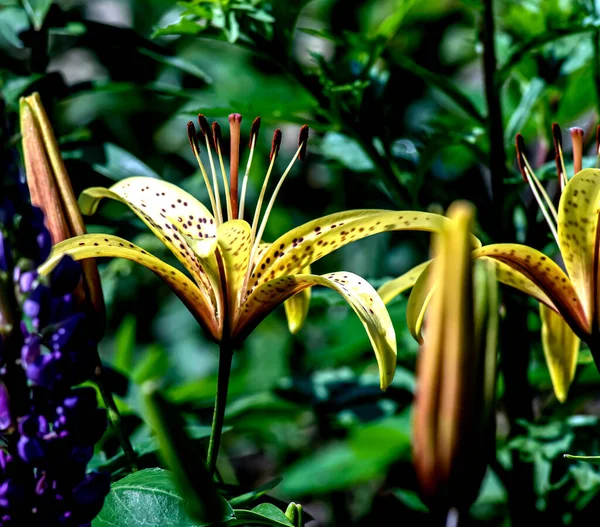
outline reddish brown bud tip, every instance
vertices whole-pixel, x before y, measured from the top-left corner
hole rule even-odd
[[[257,138],[261,124],[261,120],[260,116],[259,116],[254,119],[254,120],[251,127],[249,139],[249,148],[251,148],[252,147],[253,139],[256,135]]]
[[[559,152],[559,146],[562,150],[562,132],[560,127],[557,123],[553,123],[552,126],[552,133],[554,145],[554,147],[557,155]]]
[[[200,151],[197,134],[194,124],[191,120],[187,124],[187,132],[190,145],[193,151],[199,153]]]
[[[309,133],[309,129],[308,125],[303,125],[300,131],[298,141],[298,145],[301,149],[299,155],[300,162],[305,159],[307,151],[308,139]]]
[[[518,167],[525,182],[527,182],[526,170],[526,166],[524,161],[523,152],[524,148],[525,150],[525,145],[523,136],[520,133],[516,133],[516,147]]]
[[[200,128],[203,134],[208,138],[209,142],[213,142],[213,139],[211,129],[207,120],[203,114],[199,114],[198,116],[198,120]]]
[[[277,156],[279,151],[282,139],[282,133],[280,129],[276,129],[273,135],[272,144],[270,155],[270,160],[272,160],[274,156]]]
[[[242,119],[242,115],[238,113],[233,113],[228,116],[228,118],[230,123],[233,122],[241,123]]]
[[[216,121],[212,123],[212,131],[215,149],[218,150],[218,146],[222,141],[222,135],[220,125]]]

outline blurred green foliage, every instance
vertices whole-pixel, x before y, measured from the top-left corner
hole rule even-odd
[[[351,208],[407,208],[442,211],[456,198],[471,200],[478,208],[478,231],[483,240],[519,241],[553,254],[548,233],[514,166],[512,141],[517,130],[527,138],[531,153],[551,191],[556,190],[550,124],[583,126],[589,153],[600,112],[600,5],[597,0],[497,0],[494,4],[497,71],[493,73],[501,107],[500,139],[507,151],[506,166],[490,166],[490,138],[482,53],[483,9],[491,0],[367,0],[194,0],[176,3],[170,0],[0,0],[0,89],[14,119],[20,96],[38,90],[56,128],[76,192],[136,174],[164,178],[207,200],[207,196],[187,143],[185,124],[200,111],[225,126],[227,113],[244,113],[242,129],[246,136],[255,114],[264,119],[249,188],[249,203],[255,203],[268,161],[270,131],[282,127],[285,151],[291,152],[300,123],[312,128],[308,160],[290,174],[269,223],[266,240],[318,215]],[[399,366],[395,381],[385,394],[379,392],[376,364],[365,332],[351,311],[329,292],[315,291],[307,326],[295,337],[288,334],[282,309],[260,326],[234,358],[219,488],[236,506],[255,510],[237,514],[240,522],[291,525],[283,513],[289,501],[301,502],[312,525],[369,525],[385,516],[409,525],[427,519],[410,462],[410,408],[415,390],[414,372],[417,346],[405,329],[405,297],[389,306],[399,340]],[[520,327],[507,322],[502,333],[517,332],[518,348],[503,342],[498,410],[498,453],[471,513],[471,524],[528,525],[534,520],[583,526],[598,518],[599,468],[562,459],[562,454],[599,454],[598,374],[584,354],[567,403],[560,406],[553,397],[539,342],[539,321],[536,308],[504,291],[506,305],[519,308]],[[147,482],[148,470],[131,475],[114,435],[108,432],[96,454],[93,465],[111,470],[116,484],[96,525],[139,525],[118,508],[120,488],[130,482],[171,496],[172,481],[164,476],[142,400],[142,385],[151,380],[186,420],[187,438],[204,457],[216,382],[217,348],[207,341],[188,312],[151,273],[126,261],[104,262],[101,267],[110,325],[100,351],[112,371],[113,389],[142,466],[156,474]],[[428,256],[428,236],[396,233],[366,238],[315,264],[315,272],[341,268],[365,276],[375,285],[408,269]],[[122,205],[107,204],[88,223],[90,231],[116,232],[168,260],[165,250]],[[162,504],[182,517],[143,525],[196,525],[175,502]],[[504,197],[491,196],[492,179],[501,177]],[[593,166],[597,159],[592,151],[583,166]]]

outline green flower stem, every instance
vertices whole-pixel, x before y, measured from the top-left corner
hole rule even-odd
[[[104,381],[105,376],[101,360],[96,348],[94,357],[96,364],[95,369],[94,380],[99,390],[106,408],[110,424],[112,428],[116,433],[129,465],[133,472],[138,471],[137,456],[127,434],[122,426],[121,416],[114,399],[112,393]]]
[[[215,472],[217,459],[221,440],[227,396],[231,370],[233,354],[233,347],[226,342],[222,342],[220,346],[220,352],[218,374],[217,386],[211,433],[209,442],[207,463],[209,474],[213,476]]]

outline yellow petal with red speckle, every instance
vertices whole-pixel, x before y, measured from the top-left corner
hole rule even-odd
[[[303,268],[335,250],[354,241],[385,231],[403,230],[437,232],[448,220],[442,216],[430,213],[406,211],[366,210],[353,210],[334,214],[314,220],[292,230],[277,239],[259,260],[251,278],[256,282],[256,272],[260,267],[262,274],[260,284],[281,276],[297,273]],[[474,237],[473,242],[476,247],[478,242]],[[248,288],[251,292],[256,285]]]
[[[545,294],[568,324],[581,336],[590,333],[591,323],[587,316],[570,279],[558,265],[548,257],[539,251],[527,246],[515,244],[492,244],[477,249],[472,253],[475,258],[486,256],[505,264],[528,279]]]
[[[561,316],[545,305],[540,304],[540,315],[542,323],[542,342],[544,353],[549,370],[555,395],[561,403],[565,401],[570,385],[574,378],[580,346],[580,340],[567,325]]]
[[[206,207],[192,196],[173,184],[157,179],[145,177],[133,177],[122,180],[108,189],[99,187],[88,188],[80,196],[79,203],[83,213],[89,215],[95,213],[99,203],[104,198],[114,199],[128,205],[133,211],[172,252],[191,274],[199,285],[208,291],[218,286],[218,282],[211,285],[206,272],[217,273],[216,269],[207,267],[215,264],[206,260],[214,254],[217,244],[217,230],[214,219]]]
[[[561,253],[568,273],[582,305],[586,317],[591,323],[595,306],[599,300],[593,297],[596,290],[598,249],[597,244],[598,231],[597,227],[600,202],[600,169],[584,169],[576,174],[568,183],[561,194],[558,213],[558,234]]]
[[[260,285],[250,296],[242,308],[241,316],[236,325],[233,337],[238,340],[244,338],[276,307],[292,296],[307,288],[317,285],[321,285],[337,291],[350,305],[363,323],[373,347],[379,367],[381,389],[387,388],[394,376],[396,361],[396,339],[394,329],[385,306],[375,290],[366,280],[354,274],[345,272],[337,272],[322,276],[314,275],[302,275],[284,276]]]
[[[120,237],[103,234],[88,234],[68,239],[54,246],[50,257],[38,270],[43,274],[49,273],[64,255],[69,255],[75,260],[82,260],[92,258],[115,257],[127,259],[138,263],[151,270],[164,281],[183,302],[198,321],[208,330],[212,337],[218,340],[220,338],[219,327],[212,304],[206,294],[193,282],[181,272],[139,247]]]
[[[247,274],[252,243],[252,234],[250,225],[246,221],[237,219],[225,222],[219,226],[217,230],[218,236],[218,243],[225,265],[230,306],[230,312],[233,316],[237,311],[240,300],[240,295],[244,280]]]

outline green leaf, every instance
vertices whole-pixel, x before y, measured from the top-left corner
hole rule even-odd
[[[204,462],[195,445],[186,432],[184,422],[177,410],[160,395],[153,383],[147,383],[142,387],[147,417],[151,426],[154,430],[159,441],[161,457],[173,472],[173,477],[179,490],[188,504],[188,513],[197,521],[220,522],[232,517],[232,510],[230,506],[218,493]]]
[[[511,144],[514,140],[515,135],[522,129],[530,118],[532,111],[543,95],[546,84],[541,78],[532,78],[525,90],[517,107],[513,112],[506,126],[504,138],[505,144]]]
[[[582,461],[593,464],[600,465],[600,456],[579,456],[567,454],[564,454],[564,458],[573,460]]]
[[[43,23],[49,9],[52,3],[52,0],[22,0],[23,6],[29,17],[36,31],[39,31]]]
[[[231,525],[250,524],[258,523],[258,524],[282,527],[294,527],[282,511],[275,506],[269,503],[265,503],[259,505],[250,511],[244,510],[236,510],[234,511],[237,521],[231,522]]]
[[[372,161],[357,142],[353,139],[343,134],[335,132],[328,132],[323,139],[320,146],[322,154],[326,157],[337,161],[345,167],[354,171],[363,172],[372,171],[374,166]]]
[[[159,468],[152,468],[139,471],[129,475],[113,484],[100,513],[93,522],[93,527],[202,527],[210,525],[210,522],[203,522],[193,521],[186,510],[186,502],[177,491],[170,472]],[[231,511],[227,517],[232,516]]]
[[[355,428],[347,441],[341,442],[319,450],[312,455],[299,461],[284,474],[284,479],[280,487],[286,494],[296,496],[310,494],[321,494],[344,489],[384,476],[388,466],[407,454],[410,449],[410,428],[408,411],[400,415],[385,419],[373,424]]]
[[[162,64],[176,68],[202,80],[207,84],[212,84],[212,78],[198,66],[189,61],[178,56],[168,56],[159,54],[144,48],[139,48],[139,52],[144,55],[145,55]]]
[[[152,344],[145,349],[141,359],[136,365],[131,374],[132,381],[136,384],[142,384],[147,381],[157,379],[163,376],[169,367],[169,359],[164,349],[159,344]]]
[[[133,355],[135,350],[136,336],[136,318],[132,315],[127,315],[121,323],[115,336],[115,353],[113,366],[118,370],[124,373],[129,373],[133,365]]]
[[[104,146],[104,152],[106,160],[105,164],[93,164],[92,168],[101,174],[116,181],[135,176],[142,176],[146,177],[159,178],[159,175],[143,162],[122,148],[112,143],[106,143]]]
[[[274,489],[282,480],[281,476],[274,479],[249,492],[243,494],[234,498],[230,499],[229,502],[232,507],[236,507],[250,503],[254,501],[264,494],[270,490]]]

